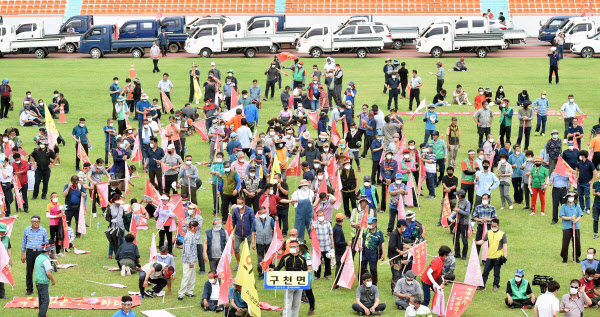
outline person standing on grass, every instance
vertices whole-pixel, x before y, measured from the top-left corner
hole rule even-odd
[[[285,268],[285,271],[308,271],[308,264],[306,258],[300,254],[300,243],[296,240],[291,240],[287,243],[287,248],[290,251],[284,255],[279,262],[276,268],[269,268],[268,271],[280,271]],[[286,304],[283,311],[283,316],[298,316],[301,302],[302,290],[298,289],[290,289],[285,291],[285,302]]]
[[[38,317],[45,317],[47,313],[50,304],[49,287],[50,282],[54,286],[56,283],[52,273],[53,269],[51,264],[49,255],[51,250],[54,248],[54,244],[45,243],[40,246],[40,254],[36,257],[34,265],[35,269],[35,281],[38,294],[39,310]]]
[[[547,114],[549,110],[550,105],[548,100],[546,97],[546,91],[543,91],[540,98],[536,99],[532,105],[535,113],[537,117],[536,129],[534,135],[537,136],[541,129],[541,136],[545,136],[545,132],[547,119]]]
[[[571,191],[567,193],[567,202],[561,206],[559,216],[562,220],[563,229],[561,255],[562,259],[562,263],[567,263],[568,261],[569,246],[572,240],[574,244],[573,248],[575,253],[573,256],[578,264],[581,255],[580,230],[579,222],[584,213],[577,202],[577,194]]]
[[[430,73],[433,75],[437,77],[436,93],[439,94],[443,87],[445,76],[445,71],[443,67],[442,66],[442,62],[438,62],[436,65],[437,69],[437,72],[435,73]]]
[[[171,94],[173,91],[174,87],[172,83],[169,79],[169,75],[168,73],[164,73],[163,75],[163,79],[158,82],[158,90],[164,92],[169,101],[171,100]],[[164,102],[161,97],[161,104],[163,113],[167,113],[164,106]],[[172,114],[174,113],[174,109],[171,109],[170,112]],[[164,34],[164,29],[163,32]],[[167,53],[162,53],[165,54]]]
[[[258,210],[258,219],[253,222],[252,227],[252,249],[257,251],[257,267],[259,275],[257,280],[264,280],[264,273],[260,264],[263,260],[266,253],[273,239],[273,233],[275,230],[275,221],[269,214],[268,210],[264,207],[260,207]]]
[[[115,106],[119,97],[120,97],[123,92],[123,91],[118,85],[119,80],[118,77],[113,77],[113,82],[109,88],[109,92],[113,106],[112,115],[113,120],[117,119],[115,108]]]
[[[510,103],[508,99],[503,99],[501,102],[499,110],[500,110],[500,120],[499,118],[500,125],[500,129],[499,134],[500,144],[505,144],[505,136],[506,138],[506,142],[511,142],[512,116],[513,118],[514,111],[512,107],[510,107]]]
[[[40,183],[43,183],[42,193],[41,198],[45,200],[48,189],[48,186],[51,174],[51,168],[53,168],[57,157],[54,152],[48,149],[48,140],[43,140],[39,142],[39,147],[33,150],[30,156],[30,162],[32,166],[35,170],[35,179],[34,190],[32,196],[32,200],[37,199],[39,192],[39,187]]]
[[[320,248],[321,252],[321,258],[324,259],[323,263],[325,268],[323,276],[326,280],[331,280],[331,258],[328,254],[334,245],[333,231],[332,229],[331,222],[326,220],[325,219],[323,209],[317,211],[317,221],[312,222],[312,226],[311,230],[315,230]],[[315,280],[321,279],[321,266],[319,265],[315,272]]]
[[[67,221],[70,222],[72,218],[75,218],[75,231],[77,231],[79,220],[79,211],[82,198],[83,200],[86,196],[86,190],[83,185],[79,183],[79,178],[75,175],[71,177],[70,182],[64,186],[64,190],[62,193],[63,197],[65,197],[65,204],[66,208],[65,212],[67,216]],[[78,232],[76,236],[80,239],[81,234]],[[80,220],[85,222],[85,219]]]
[[[417,71],[416,69],[412,71],[412,75],[411,79],[410,88],[409,111],[412,111],[413,100],[415,100],[417,104],[417,108],[419,106],[421,101],[420,98],[420,89],[423,85],[422,79],[417,75]]]
[[[160,72],[160,69],[158,67],[159,58],[161,57],[161,53],[160,48],[157,44],[157,41],[153,41],[153,45],[150,50],[151,58],[152,56],[154,68],[153,69],[153,73],[158,72]]]
[[[533,110],[529,106],[531,105],[531,101],[525,99],[521,105],[523,107],[518,111],[519,127],[518,138],[515,144],[522,144],[523,136],[525,140],[524,143],[524,150],[528,150],[529,148],[530,135],[532,124]]]
[[[528,189],[532,192],[531,209],[531,215],[535,215],[536,209],[537,197],[539,194],[541,205],[541,215],[544,216],[545,214],[545,197],[546,189],[548,185],[549,174],[547,169],[542,165],[542,157],[536,157],[534,162],[534,166],[529,173],[529,180]]]
[[[377,218],[373,217],[370,217],[367,222],[367,229],[362,234],[362,243],[359,247],[359,249],[362,253],[362,258],[360,265],[361,274],[363,277],[363,283],[366,283],[364,277],[367,274],[372,275],[372,283],[376,286],[378,281],[377,262],[380,258],[382,262],[385,258],[385,241],[384,234],[377,227]],[[366,272],[368,263],[370,274]]]
[[[513,170],[511,164],[507,162],[508,155],[504,153],[500,154],[500,158],[497,171],[497,175],[499,179],[500,184],[499,186],[502,205],[501,209],[505,209],[507,205],[511,211],[514,207],[509,193],[510,187],[510,181],[513,174]]]
[[[90,144],[90,138],[89,140],[88,130],[86,126],[86,122],[85,118],[79,118],[79,124],[73,128],[72,137],[75,142],[76,162],[75,166],[76,171],[80,171],[80,160],[78,155],[79,151],[79,144],[81,144],[87,155],[89,153],[88,149]]]
[[[482,274],[483,282],[483,286],[479,286],[477,290],[485,290],[485,286],[490,272],[493,268],[494,270],[493,292],[497,292],[499,288],[501,270],[501,266],[506,263],[508,255],[507,234],[500,230],[499,227],[500,220],[496,218],[491,220],[491,228],[483,238],[483,239],[475,242],[479,246],[487,241],[489,246],[488,254]]]
[[[23,234],[21,249],[21,263],[27,263],[26,270],[26,296],[33,294],[33,275],[36,259],[42,252],[42,246],[48,243],[48,237],[46,229],[40,226],[40,217],[34,214],[31,218],[31,226],[26,227]]]
[[[508,161],[512,168],[513,172],[511,179],[512,185],[514,191],[513,195],[513,199],[515,204],[523,204],[523,197],[524,193],[522,188],[523,174],[523,170],[521,167],[525,164],[526,160],[526,156],[521,152],[521,148],[519,144],[515,144],[513,147],[514,152],[509,156]]]
[[[491,132],[491,127],[493,120],[493,113],[491,109],[489,109],[489,103],[486,101],[482,101],[482,108],[478,109],[473,116],[474,120],[477,125],[477,132],[479,136],[478,142],[478,146],[482,146],[483,140],[484,142],[483,135],[487,139]]]
[[[476,197],[475,201],[474,206],[480,205],[482,201],[483,195],[486,194],[491,197],[491,192],[498,187],[500,183],[498,177],[492,172],[490,170],[491,163],[487,160],[484,159],[482,163],[483,170],[477,175],[475,179],[476,191]]]
[[[451,125],[447,129],[446,134],[448,142],[447,145],[448,161],[448,165],[452,167],[456,167],[456,159],[458,152],[459,148],[461,147],[460,140],[461,133],[460,129],[457,124],[457,117],[451,117]]]
[[[385,89],[389,90],[389,95],[387,105],[388,112],[390,108],[392,100],[394,100],[394,103],[395,109],[398,109],[398,97],[400,90],[400,79],[398,78],[396,73],[392,73],[386,81],[385,85]]]
[[[581,115],[584,114],[577,105],[574,101],[574,95],[570,94],[568,97],[568,102],[563,104],[560,109],[562,115],[564,120],[564,131],[563,144],[567,143],[568,130],[573,126],[573,121],[576,117],[577,113]]]
[[[593,209],[593,226],[594,234],[593,238],[596,239],[598,238],[598,222],[600,218],[600,181],[596,180],[593,184],[592,189],[592,195],[594,196]]]
[[[557,51],[556,47],[551,47],[547,52],[549,59],[550,68],[549,69],[549,84],[552,84],[552,78],[553,74],[555,75],[556,79],[556,84],[559,85],[559,76],[558,72],[559,68],[559,62],[560,58],[557,52]]]
[[[441,286],[436,282],[440,279],[443,269],[443,265],[445,260],[450,256],[451,250],[448,246],[444,245],[439,248],[438,252],[438,256],[433,259],[425,270],[425,274],[421,276],[421,281],[423,288],[424,299],[422,305],[426,307],[429,305],[430,299],[430,292],[436,290]]]
[[[588,158],[588,151],[582,149],[579,153],[579,162],[576,170],[576,174],[578,181],[577,187],[577,191],[579,196],[579,203],[582,209],[585,208],[587,214],[590,215],[590,188],[596,178],[597,180],[597,171],[594,165]]]
[[[170,197],[164,193],[160,198],[161,202],[154,212],[154,215],[157,219],[156,229],[160,230],[159,231],[159,245],[163,247],[165,240],[165,234],[166,238],[168,249],[169,254],[173,254],[172,236],[172,232],[176,230],[176,225],[175,214],[173,213],[174,205],[170,201]]]
[[[218,263],[226,244],[227,240],[227,232],[222,227],[222,222],[221,218],[214,218],[212,224],[212,228],[207,229],[204,234],[204,241],[207,242],[203,244],[203,253],[205,262],[209,262],[210,271],[214,272],[217,268]]]
[[[179,301],[183,300],[184,296],[191,297],[195,297],[194,293],[193,295],[196,279],[195,269],[197,258],[198,260],[197,251],[198,251],[196,237],[199,226],[199,224],[195,219],[188,223],[190,224],[184,238],[182,256],[182,263],[183,271],[181,281],[181,285],[178,294],[178,299]]]
[[[199,270],[199,275],[205,275],[205,263],[203,255],[203,239],[201,230],[203,223],[203,218],[200,214],[200,211],[197,205],[190,203],[186,206],[183,207],[188,209],[185,211],[186,216],[183,228],[185,233],[187,232],[191,222],[195,220],[198,224],[198,229],[195,240],[195,246],[197,250],[196,254],[198,262]],[[184,200],[184,205],[186,203]]]
[[[181,193],[189,195],[193,204],[197,205],[196,193],[198,189],[196,183],[197,185],[198,173],[198,169],[192,165],[192,155],[185,155],[185,163],[180,170],[179,175],[181,182]]]
[[[198,82],[199,85],[199,82],[200,72],[198,69],[198,65],[195,63],[193,63],[193,68],[189,71],[190,81],[189,98],[188,103],[190,103],[191,104],[194,100],[195,90],[194,85],[194,81]]]
[[[439,122],[439,117],[437,113],[435,112],[436,106],[435,104],[431,104],[428,106],[429,110],[430,111],[425,112],[423,116],[423,122],[425,122],[425,130],[424,143],[428,142],[429,138],[433,133],[433,132],[437,130],[436,127],[437,122]]]

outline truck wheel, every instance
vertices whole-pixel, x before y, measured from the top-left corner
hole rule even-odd
[[[94,48],[92,49],[91,49],[89,54],[90,54],[91,57],[96,59],[102,57],[102,53],[99,48]]]
[[[478,48],[476,52],[477,56],[480,58],[485,58],[487,56],[488,50],[485,48]]]
[[[66,53],[70,54],[75,53],[77,49],[75,45],[71,43],[67,44],[66,43],[65,49]]]
[[[205,48],[201,50],[199,54],[200,57],[209,58],[211,55],[211,51],[207,48]]]
[[[256,55],[256,50],[253,48],[248,48],[245,52],[245,56],[248,58],[254,58]]]
[[[273,44],[269,49],[269,53],[274,54],[276,54],[279,50],[279,46],[277,44]]]
[[[393,44],[393,48],[397,50],[401,49],[403,46],[403,41],[401,40],[395,40]]]
[[[132,52],[132,57],[135,58],[141,58],[143,56],[143,52],[139,49],[133,49]]]
[[[503,45],[502,46],[503,51],[504,49],[508,49],[509,48],[511,44],[510,40],[506,40],[505,38]]]
[[[359,48],[357,51],[357,57],[360,58],[365,58],[367,55],[367,50],[364,48]]]
[[[47,54],[45,50],[41,48],[37,48],[34,53],[36,58],[41,59],[45,58],[47,55]]]
[[[311,57],[316,58],[317,58],[321,57],[323,52],[322,51],[320,48],[312,48],[310,52]]]
[[[169,52],[172,53],[177,53],[179,50],[180,49],[178,44],[174,43],[173,43],[171,44],[170,44],[168,48],[169,48]]]
[[[443,50],[439,47],[435,47],[431,50],[430,54],[432,57],[437,58],[441,58],[443,55]]]
[[[584,58],[592,58],[594,53],[594,50],[590,47],[584,47],[581,52],[581,56]]]

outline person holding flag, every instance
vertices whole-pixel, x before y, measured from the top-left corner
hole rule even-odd
[[[398,167],[397,161],[393,159],[393,150],[388,149],[386,152],[385,159],[380,165],[380,171],[381,177],[386,187],[382,191],[382,196],[380,212],[385,212],[386,208],[387,195],[389,190],[389,186],[394,182],[397,175]]]
[[[394,222],[395,224],[399,217],[399,208],[404,208],[404,203],[400,196],[408,195],[408,188],[402,181],[404,175],[398,172],[395,176],[394,182],[389,185],[388,189],[390,197],[390,207],[389,220],[387,230],[387,238],[391,235],[393,228]],[[403,204],[400,207],[399,204]]]
[[[235,237],[234,250],[235,256],[239,266],[240,260],[240,249],[241,243],[245,241],[251,246],[252,240],[252,230],[253,224],[255,220],[255,216],[254,211],[250,207],[245,205],[245,200],[243,196],[239,195],[237,198],[237,203],[234,207],[231,214],[231,221],[233,225],[235,232]],[[237,271],[237,267],[232,270]]]
[[[10,241],[10,238],[7,233],[8,232],[8,228],[7,224],[3,223],[0,223],[0,243],[2,243],[5,251],[9,258],[6,262],[11,268],[13,264],[12,257],[12,249]],[[0,300],[5,300],[9,298],[5,296],[5,288],[4,283],[0,282]],[[4,269],[5,268],[0,268],[0,269]]]
[[[86,122],[85,118],[79,118],[79,124],[73,128],[72,137],[75,142],[76,156],[76,160],[75,167],[76,171],[80,170],[79,166],[80,162],[79,154],[79,143],[82,147],[86,154],[88,154],[88,149],[90,144],[89,133],[87,128],[85,124]]]
[[[382,231],[377,228],[377,218],[373,217],[370,217],[367,222],[367,230],[364,231],[361,238],[362,242],[358,249],[361,253],[361,275],[365,275],[367,272],[367,263],[369,266],[369,270],[372,276],[373,276],[372,281],[374,285],[377,285],[377,262],[380,258],[382,262],[385,258],[385,239]]]
[[[430,301],[430,295],[431,290],[437,290],[440,286],[437,282],[440,278],[442,274],[444,262],[449,257],[451,253],[451,249],[446,245],[442,245],[438,251],[438,256],[433,259],[425,270],[425,274],[421,276],[421,282],[422,282],[424,298],[422,304],[424,306],[428,306]]]
[[[576,262],[579,263],[579,257],[581,256],[580,229],[579,222],[583,214],[583,212],[579,204],[577,204],[577,193],[570,191],[567,194],[567,202],[561,206],[559,216],[562,220],[563,230],[561,256],[563,260],[563,263],[567,263],[568,259],[569,244],[573,239],[573,257]]]

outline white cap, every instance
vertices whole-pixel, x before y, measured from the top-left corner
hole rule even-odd
[[[175,149],[174,144],[170,143],[172,144],[168,144],[167,149],[167,150],[171,149]]]
[[[215,62],[211,62],[211,66],[215,66],[217,64]]]
[[[162,200],[169,200],[169,197],[165,195],[163,195],[159,198]]]
[[[551,47],[551,51],[556,51],[556,47]]]

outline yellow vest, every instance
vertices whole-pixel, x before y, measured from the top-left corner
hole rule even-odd
[[[487,258],[490,259],[496,259],[500,258],[503,254],[503,248],[498,248],[502,239],[504,235],[503,231],[499,230],[496,232],[492,232],[494,231],[490,230],[487,232],[488,244],[489,248],[488,249],[488,253]]]

